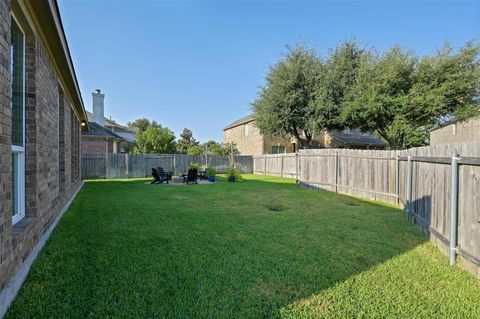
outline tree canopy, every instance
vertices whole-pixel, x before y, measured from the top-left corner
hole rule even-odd
[[[428,144],[429,135],[428,130],[434,126],[451,119],[461,120],[478,114],[479,108],[478,99],[480,91],[479,86],[480,81],[479,46],[469,43],[455,53],[448,45],[434,55],[420,58],[410,51],[405,51],[398,47],[394,47],[383,54],[371,54],[360,65],[357,81],[342,109],[342,119],[344,124],[365,131],[377,132],[393,148],[404,148],[424,145]]]
[[[314,51],[303,46],[289,47],[284,59],[272,66],[266,77],[266,84],[261,89],[256,100],[252,105],[257,125],[262,133],[268,135],[286,136],[287,135],[295,137],[301,148],[315,147],[314,136],[322,131],[343,128],[344,124],[340,118],[341,108],[346,97],[355,83],[360,63],[364,55],[364,50],[360,49],[354,41],[347,41],[338,45],[336,49],[332,50],[326,60],[322,60]]]
[[[181,134],[180,133],[180,138],[177,142],[176,146],[177,152],[183,154],[187,154],[188,150],[191,148],[199,145],[199,143],[193,136],[193,132],[187,128],[184,128]]]
[[[256,100],[252,104],[256,122],[262,134],[269,136],[293,136],[302,148],[316,147],[314,136],[322,131],[339,130],[347,127],[377,134],[387,142],[391,148],[403,148],[428,144],[429,129],[448,120],[455,119],[462,120],[479,114],[480,80],[480,64],[479,60],[480,46],[475,42],[469,42],[463,47],[456,51],[447,45],[435,54],[421,57],[414,53],[395,46],[382,53],[359,48],[355,41],[347,41],[340,44],[323,59],[312,50],[302,45],[288,48],[285,56],[271,67],[265,78],[265,85],[261,87]]]
[[[150,122],[151,121],[146,118],[139,118],[141,119],[137,119],[131,122],[128,122],[127,125],[129,127],[137,128],[139,132],[140,131],[142,132],[144,131],[150,126],[157,128],[159,128],[162,126],[154,120]]]
[[[136,141],[134,151],[136,153],[175,153],[175,147],[176,145],[175,140],[175,136],[173,132],[167,128],[161,127],[161,125],[156,126],[150,125],[144,131],[139,131],[136,135]]]
[[[210,139],[209,141],[200,145],[195,145],[189,148],[187,152],[188,154],[205,155],[229,155],[233,150],[233,154],[238,154],[238,150],[234,144],[229,144],[219,143]]]
[[[284,58],[271,67],[266,77],[266,84],[261,88],[257,99],[253,103],[252,107],[255,114],[256,125],[264,135],[273,136],[294,136],[302,147],[310,147],[319,117],[315,103],[315,90],[320,76],[322,65],[320,60],[313,50],[308,49],[304,46],[289,47]]]

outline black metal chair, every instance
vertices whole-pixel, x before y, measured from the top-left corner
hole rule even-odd
[[[189,169],[187,174],[183,174],[183,183],[189,184],[190,183],[198,184],[197,180],[198,178],[198,170],[194,168],[190,168],[192,169]]]
[[[157,170],[161,179],[165,179],[167,182],[167,183],[172,180],[172,172],[165,172],[163,168],[161,167],[157,167]]]
[[[154,179],[155,180],[150,183],[152,184],[159,184],[165,182],[168,184],[171,179],[171,175],[166,174],[163,169],[164,168],[159,167],[158,169],[156,168],[152,168],[152,175]]]

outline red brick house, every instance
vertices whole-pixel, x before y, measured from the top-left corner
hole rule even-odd
[[[51,231],[81,186],[80,171],[80,142],[81,130],[88,128],[87,119],[56,0],[33,1],[19,0],[0,0],[0,291],[0,318],[23,281],[33,260]]]

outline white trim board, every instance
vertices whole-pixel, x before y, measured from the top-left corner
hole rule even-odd
[[[46,230],[32,250],[25,259],[23,263],[16,273],[8,282],[5,287],[0,293],[0,318],[3,318],[11,304],[20,290],[30,270],[31,266],[44,246],[56,226],[62,217],[69,208],[83,186],[84,182],[82,181],[77,189],[63,208],[48,229]]]

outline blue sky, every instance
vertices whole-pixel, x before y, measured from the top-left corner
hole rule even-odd
[[[177,137],[184,127],[192,129],[196,138],[205,141],[211,138],[222,142],[223,136],[222,128],[234,120],[250,113],[250,104],[255,98],[269,66],[279,59],[284,52],[286,44],[304,43],[324,55],[340,41],[354,38],[363,46],[383,50],[395,44],[422,54],[434,53],[447,40],[457,47],[468,41],[480,37],[480,2],[358,2],[302,2],[208,1],[147,2],[137,1],[74,1],[58,0],[63,22],[86,108],[91,111],[91,92],[98,87],[106,94],[106,115],[122,123],[142,117],[156,120],[174,131]]]

